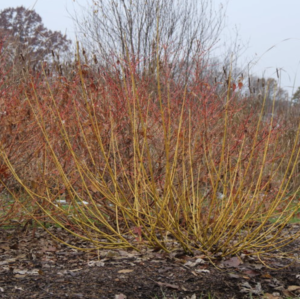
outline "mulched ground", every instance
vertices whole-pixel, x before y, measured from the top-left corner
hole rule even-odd
[[[24,232],[6,229],[0,231],[0,298],[111,298],[115,299],[154,298],[183,298],[187,299],[212,298],[300,298],[300,264],[297,253],[300,257],[300,242],[297,241],[287,247],[286,251],[294,250],[294,254],[288,254],[285,259],[281,258],[275,258],[271,255],[264,258],[263,262],[276,269],[269,269],[255,257],[244,256],[213,260],[217,267],[211,265],[203,254],[195,252],[194,256],[189,256],[179,251],[168,254],[147,249],[140,252],[117,250],[103,250],[89,254],[54,242],[47,233],[40,229]],[[71,237],[58,228],[52,228],[52,232],[72,241]],[[295,225],[293,229],[299,230],[300,226]],[[81,242],[74,240],[74,244]]]

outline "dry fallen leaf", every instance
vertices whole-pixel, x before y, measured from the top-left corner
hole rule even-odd
[[[102,261],[89,261],[88,264],[89,267],[95,267],[93,266],[102,267],[106,264]]]
[[[290,291],[296,291],[300,289],[300,286],[292,285],[290,286],[288,286],[287,290]]]
[[[4,251],[7,251],[11,248],[9,246],[4,244],[3,246],[1,243],[0,248],[0,249]]]
[[[198,273],[210,273],[210,270],[204,269],[196,269],[195,272]]]
[[[233,278],[237,279],[241,277],[241,275],[234,273],[230,273],[228,274],[230,278]]]
[[[184,266],[194,267],[199,264],[203,264],[207,263],[203,260],[204,259],[198,258],[195,262],[189,261],[184,264]]]
[[[261,270],[264,266],[265,265],[259,264],[251,264],[252,267],[257,270]]]
[[[126,273],[130,273],[134,271],[133,270],[127,269],[122,269],[124,270],[119,270],[118,273],[124,273],[122,274]]]
[[[258,282],[255,286],[254,288],[247,282],[245,282],[241,284],[242,288],[241,287],[240,292],[245,293],[251,293],[257,295],[261,295],[263,292],[261,285],[262,284]]]
[[[253,270],[250,269],[243,271],[243,274],[248,275],[246,276],[254,277],[261,274],[260,273],[260,272]]]
[[[29,275],[37,275],[39,274],[39,270],[37,269],[28,270],[24,269],[23,270],[19,269],[15,269],[17,268],[13,269],[13,273],[15,274],[22,275],[28,274]]]
[[[228,260],[224,261],[224,263],[223,263],[225,267],[237,267],[243,262],[237,257],[233,257]]]
[[[284,296],[288,297],[292,297],[293,295],[294,294],[286,289],[283,289],[282,292]]]
[[[261,277],[263,278],[270,279],[273,277],[268,273],[263,274]]]
[[[17,259],[18,258],[11,258],[0,262],[0,266],[11,263],[15,262]]]
[[[90,190],[95,193],[99,191],[99,190],[96,186],[95,187],[92,183],[89,187]]]
[[[42,249],[42,251],[47,252],[56,252],[57,250],[57,248],[53,246],[48,246],[50,247],[46,247]]]

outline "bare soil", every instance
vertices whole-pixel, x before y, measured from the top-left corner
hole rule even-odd
[[[52,239],[50,235],[41,229],[23,231],[16,229],[1,229],[0,234],[0,298],[111,298],[115,299],[154,298],[183,298],[187,299],[214,298],[300,298],[300,263],[298,257],[300,253],[300,242],[296,241],[288,246],[276,257],[272,254],[265,256],[261,261],[257,256],[243,255],[236,257],[220,258],[216,257],[212,259],[214,265],[200,252],[196,252],[192,255],[188,255],[179,250],[169,254],[145,248],[138,252],[130,250],[103,250],[92,252],[84,252],[56,242]],[[51,228],[53,233],[62,237],[75,245],[89,247],[83,241],[77,240],[58,228]],[[292,229],[299,230],[300,226],[296,223]]]

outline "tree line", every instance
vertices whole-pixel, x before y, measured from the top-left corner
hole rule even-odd
[[[233,43],[223,55],[222,59],[216,59],[214,49],[220,40],[225,24],[225,7],[215,7],[213,0],[190,0],[186,1],[176,0],[135,0],[95,0],[89,7],[80,7],[83,14],[79,16],[75,14],[73,18],[79,40],[83,48],[83,58],[87,61],[96,62],[108,67],[117,60],[121,60],[135,66],[137,72],[155,75],[156,58],[165,63],[167,59],[174,79],[178,73],[186,72],[186,83],[191,79],[187,76],[195,66],[194,62],[197,57],[202,57],[199,76],[209,76],[212,82],[226,82],[230,73],[233,81],[238,78],[244,77],[244,87],[245,93],[260,95],[270,101],[274,98],[283,101],[288,101],[288,93],[280,87],[274,78],[260,78],[246,74],[235,65],[232,54],[237,58],[241,50],[237,44]],[[51,31],[44,26],[41,16],[33,10],[21,6],[15,8],[11,7],[0,11],[0,36],[2,53],[5,53],[11,63],[20,63],[28,67],[37,68],[44,62],[63,59],[65,63],[70,63],[71,40],[65,35],[58,31]],[[293,96],[293,102],[299,102],[300,87]]]

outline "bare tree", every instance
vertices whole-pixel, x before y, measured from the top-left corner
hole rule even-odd
[[[7,53],[9,53],[12,60],[16,58],[21,58],[32,64],[35,64],[43,60],[47,60],[51,57],[52,51],[63,53],[69,49],[71,42],[66,36],[57,31],[51,31],[44,27],[41,17],[33,10],[29,10],[21,6],[22,7],[8,8],[0,12],[0,34],[1,40],[4,40],[3,49]]]
[[[299,104],[300,102],[300,87],[298,87],[298,88],[294,94],[293,93],[292,99],[293,103],[295,103]]]
[[[181,66],[187,68],[191,67],[193,59],[200,55],[204,55],[208,51],[217,43],[224,26],[225,10],[222,6],[216,9],[212,0],[134,0],[94,0],[92,5],[87,8],[81,7],[83,12],[82,16],[75,15],[74,19],[79,37],[85,48],[97,54],[102,62],[110,61],[112,54],[117,55],[126,60],[128,56],[134,64],[138,62],[139,71],[150,67],[151,61],[157,54],[163,61],[165,47],[168,47],[168,64],[181,60]]]
[[[271,104],[273,100],[280,101],[284,101],[288,100],[288,92],[279,86],[277,81],[273,78],[267,78],[267,79],[254,76],[250,76],[248,81],[249,83],[249,87],[250,93],[257,95],[262,98],[266,98],[266,102]]]

